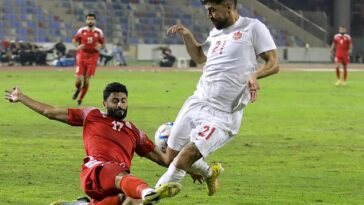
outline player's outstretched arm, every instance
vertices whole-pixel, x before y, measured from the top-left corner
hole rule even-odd
[[[64,108],[57,108],[50,105],[48,105],[44,103],[36,101],[22,93],[22,92],[19,87],[15,87],[11,89],[13,90],[5,90],[5,94],[4,95],[5,99],[12,103],[20,102],[31,109],[44,116],[50,119],[61,121],[61,122],[68,123],[68,109]]]
[[[201,44],[197,42],[195,38],[189,29],[180,24],[178,24],[170,27],[167,31],[167,35],[174,35],[177,33],[181,34],[184,40],[186,48],[189,54],[194,61],[200,64],[206,62],[206,57],[203,52]]]
[[[155,148],[155,149],[147,154],[145,157],[154,162],[162,166],[167,167],[168,167],[168,164],[164,153],[156,147]]]

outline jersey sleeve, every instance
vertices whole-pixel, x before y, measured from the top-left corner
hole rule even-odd
[[[80,42],[81,38],[81,28],[79,29],[78,30],[75,35],[74,34],[73,40],[77,42]]]
[[[203,44],[202,42],[201,48],[202,46],[202,50],[205,56],[207,56],[209,48],[210,48],[211,42],[210,38],[207,38],[205,42]]]
[[[83,123],[87,115],[92,109],[77,109],[69,108],[68,111],[68,123],[73,126],[83,126]]]
[[[134,128],[138,130],[137,131],[138,136],[136,148],[135,152],[140,156],[143,157],[147,155],[149,153],[155,149],[155,145],[154,144],[148,137],[145,133],[136,128]]]
[[[264,52],[276,49],[277,48],[273,39],[268,29],[263,23],[258,20],[257,19],[253,27],[252,34],[253,45],[255,50],[255,53],[258,55]]]
[[[100,39],[99,40],[100,44],[104,44],[105,42],[105,38],[102,30],[99,31],[101,31],[100,34]]]
[[[105,43],[105,39],[103,31],[99,28],[96,28],[96,30],[99,34],[99,36],[97,40],[98,43],[103,44]]]

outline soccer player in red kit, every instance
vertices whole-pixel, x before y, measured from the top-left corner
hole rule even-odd
[[[75,101],[76,99],[79,106],[83,99],[86,94],[89,87],[90,78],[95,75],[98,60],[99,56],[99,52],[102,47],[104,47],[104,35],[101,29],[96,27],[96,15],[91,13],[86,15],[86,26],[80,28],[77,32],[72,41],[72,43],[76,46],[77,50],[76,65],[76,79],[75,83],[76,89],[72,97]]]
[[[130,174],[131,163],[134,153],[147,158],[161,165],[166,166],[166,160],[163,153],[157,148],[144,132],[140,130],[131,122],[124,120],[127,114],[128,102],[128,92],[126,87],[119,83],[109,83],[103,91],[103,104],[106,110],[105,113],[96,108],[85,108],[81,109],[67,108],[59,108],[34,100],[22,93],[18,87],[5,91],[5,99],[13,103],[20,102],[29,108],[50,119],[66,123],[73,126],[83,126],[83,139],[86,156],[83,161],[82,170],[80,175],[82,188],[87,195],[91,197],[90,205],[121,205],[126,197],[134,199],[139,204],[153,204],[161,199],[174,196],[180,191],[181,186],[178,182],[166,183],[156,189],[150,188],[146,182]]]
[[[352,51],[352,41],[351,37],[347,34],[346,33],[346,29],[344,26],[340,26],[339,29],[339,33],[335,35],[331,46],[331,52],[333,55],[335,50],[335,54],[336,72],[337,80],[336,85],[346,85],[347,75],[347,67],[350,62],[350,55]],[[341,81],[340,72],[340,64],[344,65],[343,66],[343,78]]]

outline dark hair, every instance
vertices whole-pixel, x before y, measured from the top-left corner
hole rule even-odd
[[[232,3],[233,3],[234,8],[236,8],[237,4],[237,0],[201,0],[201,3],[204,5],[208,3],[220,4],[224,2],[229,1]]]
[[[105,88],[103,92],[103,97],[104,101],[106,101],[108,97],[109,97],[111,93],[116,92],[121,92],[126,94],[127,97],[128,95],[128,91],[125,85],[122,84],[117,82],[113,82],[113,83],[108,84]]]
[[[94,17],[95,21],[96,19],[96,15],[92,13],[88,13],[86,16],[86,18],[89,17]]]

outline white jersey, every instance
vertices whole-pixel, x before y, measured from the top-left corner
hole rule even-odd
[[[265,25],[258,20],[240,16],[238,20],[231,26],[227,28],[219,30],[215,28],[211,31],[209,36],[202,46],[204,53],[207,57],[207,61],[203,69],[203,73],[198,83],[197,88],[193,96],[219,110],[231,113],[242,109],[250,101],[250,94],[247,85],[247,78],[256,70],[257,64],[257,58],[259,54],[271,50],[276,49],[276,46],[269,31]]]

